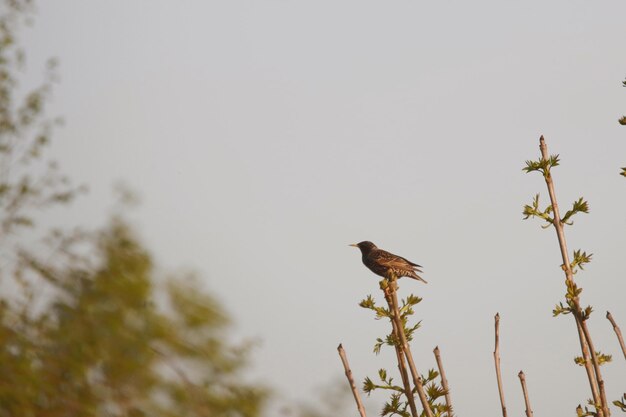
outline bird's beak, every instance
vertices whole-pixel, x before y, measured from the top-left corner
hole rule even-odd
[[[348,246],[357,247],[358,247],[358,244],[351,244]]]

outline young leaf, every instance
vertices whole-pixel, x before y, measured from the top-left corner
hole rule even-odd
[[[580,212],[585,213],[589,213],[589,206],[587,201],[584,201],[582,197],[573,203],[572,209],[567,211],[561,220],[561,222],[565,224],[572,225],[573,223],[569,219],[574,215]]]

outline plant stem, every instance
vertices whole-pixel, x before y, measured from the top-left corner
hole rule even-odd
[[[396,323],[392,319],[392,325],[394,338],[396,343],[394,345],[396,353],[398,364],[398,368],[400,372],[403,384],[405,395],[409,404],[411,411],[411,415],[414,417],[419,417],[419,416],[414,399],[414,395],[410,383],[406,366],[404,354],[402,346],[400,344],[400,339],[399,334]]]
[[[520,371],[518,375],[518,376],[520,380],[524,397],[526,409],[525,412],[527,417],[533,417],[533,413],[531,407],[528,395],[526,384],[525,375],[523,371]]]
[[[574,306],[573,312],[577,325],[583,358],[595,404],[600,404],[599,417],[610,417],[610,411],[608,406],[599,364],[590,334],[585,321],[583,318],[578,295],[571,300]],[[548,190],[554,215],[553,223],[557,236],[563,261],[562,268],[564,271],[568,282],[574,283],[573,274],[570,261],[564,232],[563,223],[560,216],[554,185],[549,167],[544,173],[544,177]],[[546,161],[550,158],[544,136],[540,136],[540,149],[542,156],[542,160]]]
[[[442,386],[445,391],[445,401],[447,406],[449,410],[447,413],[447,417],[453,417],[452,405],[450,395],[450,391],[448,383],[443,366],[438,346],[437,345],[433,351],[435,356],[441,379]]]
[[[498,312],[494,317],[495,323],[495,347],[493,353],[496,371],[497,381],[500,400],[501,404],[502,412],[503,417],[507,417],[507,414],[505,402],[500,368],[499,341],[499,321],[500,317]]]
[[[434,417],[424,390],[420,375],[417,371],[409,345],[405,335],[404,328],[399,311],[396,292],[397,288],[397,278],[394,274],[390,274],[390,279],[381,281],[381,289],[383,289],[392,317],[396,324],[396,326],[404,354],[407,360],[414,384],[421,402],[422,406],[427,417]]]
[[[622,335],[621,331],[618,325],[617,325],[610,312],[607,311],[606,317],[611,323],[616,334],[625,358],[626,360],[626,348]]]
[[[366,417],[366,413],[358,391],[353,378],[351,369],[350,369],[345,351],[340,343],[337,349],[340,357],[344,366],[345,374],[347,378],[353,395],[359,412],[361,417]]]

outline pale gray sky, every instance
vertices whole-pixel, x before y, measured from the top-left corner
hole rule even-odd
[[[306,399],[312,390],[342,373],[335,347],[343,341],[358,380],[382,367],[395,370],[390,355],[373,356],[372,345],[387,327],[356,305],[366,294],[378,294],[378,279],[361,265],[359,252],[347,244],[367,239],[423,265],[428,285],[401,281],[401,293],[412,291],[424,298],[415,315],[424,321],[413,347],[421,370],[436,366],[431,349],[440,345],[458,415],[500,416],[493,364],[493,315],[500,311],[502,368],[510,415],[522,415],[524,406],[516,373],[525,370],[536,415],[572,415],[575,406],[589,397],[585,374],[571,360],[578,352],[576,331],[571,317],[552,319],[551,310],[565,292],[554,231],[540,229],[538,221],[522,221],[521,210],[537,191],[546,196],[541,176],[522,174],[524,160],[538,157],[538,137],[544,133],[552,153],[561,153],[562,165],[554,173],[562,207],[583,195],[590,201],[591,215],[582,216],[567,230],[570,248],[594,252],[594,261],[578,279],[585,290],[582,302],[594,304],[597,312],[589,323],[599,348],[617,360],[603,369],[610,399],[617,399],[626,386],[626,368],[605,313],[608,308],[626,328],[624,252],[626,245],[626,180],[617,173],[626,163],[626,129],[616,122],[626,111],[626,90],[620,86],[626,74],[626,3],[622,1],[336,1],[240,0],[218,1],[40,1],[35,26],[22,37],[29,55],[29,69],[37,70],[49,55],[59,57],[62,82],[55,93],[51,113],[64,115],[68,125],[55,135],[53,151],[72,178],[90,185],[91,194],[49,222],[103,224],[111,204],[111,185],[120,178],[139,189],[144,203],[134,217],[142,237],[164,270],[195,268],[236,319],[238,334],[263,340],[254,357],[254,376],[265,379],[290,398]],[[382,404],[372,402],[369,412],[375,416]]]

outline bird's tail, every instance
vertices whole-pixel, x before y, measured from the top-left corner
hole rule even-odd
[[[408,276],[410,277],[417,280],[424,282],[426,285],[427,283],[428,282],[421,277],[415,273],[414,273],[411,275]]]

